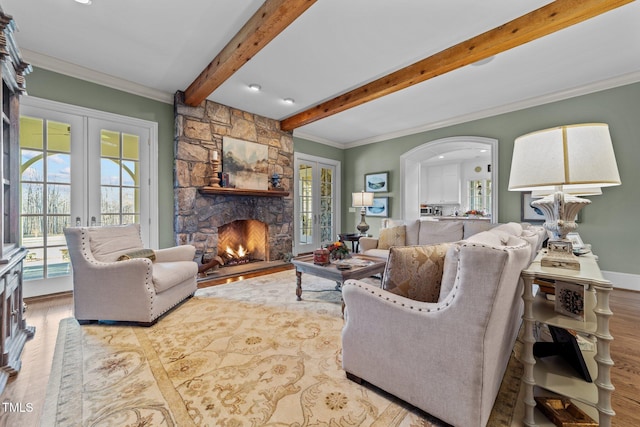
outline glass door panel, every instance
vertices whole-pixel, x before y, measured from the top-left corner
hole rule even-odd
[[[21,242],[29,251],[24,263],[24,280],[43,279],[69,274],[69,260],[61,256],[66,249],[66,244],[63,233],[63,228],[69,225],[71,209],[71,127],[70,123],[31,117],[22,116],[20,120],[21,188]]]
[[[117,118],[114,122],[77,114],[77,107],[71,113],[57,104],[41,106],[42,101],[32,101],[36,106],[24,101],[21,105],[20,130],[20,228],[21,244],[29,250],[24,263],[25,295],[32,296],[65,291],[72,289],[70,261],[63,232],[64,227],[78,225],[100,225],[140,223],[143,241],[147,247],[157,246],[156,237],[150,232],[152,219],[150,204],[152,198],[151,181],[152,159],[150,137],[153,128],[135,124],[137,119]]]
[[[295,248],[297,254],[312,252],[313,250],[336,240],[338,232],[337,228],[338,220],[336,210],[338,200],[336,174],[336,165],[325,163],[317,159],[302,157],[295,158],[295,177],[297,184],[296,203],[295,210],[297,219]]]

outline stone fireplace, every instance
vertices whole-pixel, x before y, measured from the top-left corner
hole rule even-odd
[[[197,257],[209,258],[217,255],[228,261],[227,246],[237,254],[240,244],[254,260],[270,261],[284,260],[291,254],[293,246],[293,196],[290,191],[293,178],[293,139],[291,133],[280,130],[278,121],[255,115],[206,100],[195,108],[184,104],[184,94],[178,91],[175,96],[175,169],[174,173],[175,239],[177,244],[191,244],[196,247]],[[223,137],[227,135],[236,138],[268,146],[269,174],[278,173],[281,177],[282,195],[264,194],[231,190],[221,194],[205,191],[213,174],[212,160],[214,150],[221,154]]]
[[[218,228],[218,256],[224,260],[226,265],[235,265],[259,261],[267,261],[268,251],[267,224],[257,220],[236,220]]]

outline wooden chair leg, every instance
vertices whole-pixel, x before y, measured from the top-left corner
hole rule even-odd
[[[358,384],[362,384],[362,382],[363,380],[359,377],[349,372],[346,372],[346,378]]]

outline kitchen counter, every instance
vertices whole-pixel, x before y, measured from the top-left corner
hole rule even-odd
[[[489,221],[492,219],[489,217],[485,217],[463,216],[444,216],[426,215],[422,215],[422,218],[428,218],[436,220],[466,220],[485,221]]]

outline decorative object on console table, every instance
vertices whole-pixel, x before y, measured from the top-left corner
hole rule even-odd
[[[510,191],[537,191],[546,197],[531,203],[532,207],[540,209],[545,217],[545,228],[553,233],[553,239],[550,241],[548,255],[541,260],[543,266],[577,269],[581,266],[573,252],[571,242],[566,236],[577,229],[575,219],[582,208],[591,202],[576,196],[598,194],[601,187],[621,185],[608,125],[601,123],[591,123],[562,126],[530,133],[515,139],[509,185]]]
[[[580,320],[584,320],[584,310],[585,306],[584,297],[584,287],[580,285],[561,281],[555,281],[555,311],[561,314]]]
[[[535,399],[541,412],[558,427],[598,427],[598,423],[593,420],[585,413],[572,403],[568,398],[537,397]]]
[[[365,174],[365,192],[388,192],[389,185],[388,178],[389,172],[377,172],[375,173]]]
[[[365,218],[367,212],[366,208],[373,205],[374,197],[373,193],[363,191],[358,193],[352,193],[352,207],[360,207],[361,222],[356,227],[361,234],[366,234],[370,226],[366,223]]]

